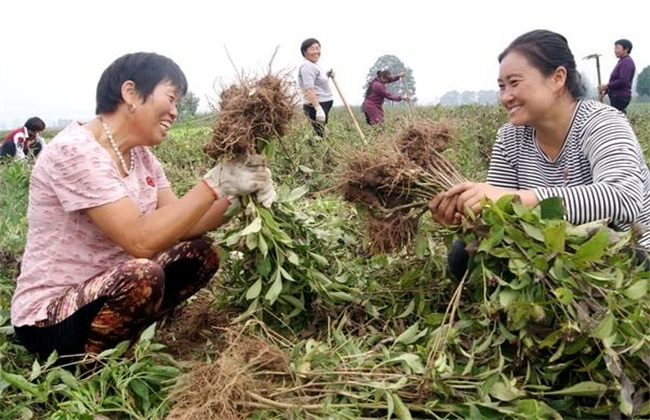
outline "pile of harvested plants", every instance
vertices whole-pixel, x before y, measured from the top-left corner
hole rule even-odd
[[[392,252],[400,249],[414,239],[417,229],[419,219],[425,210],[427,203],[437,194],[465,180],[442,153],[452,139],[451,131],[446,124],[423,121],[413,121],[400,134],[397,140],[384,139],[368,150],[358,150],[352,149],[346,152],[346,162],[338,177],[338,188],[346,201],[361,204],[367,219],[369,246],[371,252],[376,253]]]
[[[223,287],[228,288],[230,300],[243,310],[237,321],[255,315],[270,322],[279,320],[285,327],[301,329],[309,322],[309,317],[322,305],[325,310],[339,302],[349,302],[352,298],[346,281],[341,279],[344,275],[344,266],[328,264],[328,260],[314,249],[318,245],[332,259],[341,252],[340,236],[346,232],[340,219],[313,212],[303,212],[298,202],[309,190],[304,187],[291,190],[279,186],[276,199],[271,208],[266,208],[247,197],[241,198],[241,205],[245,208],[222,232],[219,243],[223,250],[229,253],[231,268],[222,274]],[[233,159],[255,164],[266,164],[265,147],[275,141],[281,142],[290,125],[296,105],[291,83],[287,77],[270,73],[258,79],[239,78],[239,83],[225,88],[220,96],[220,111],[214,124],[212,140],[203,150],[214,159]]]
[[[532,209],[515,202],[512,196],[484,205],[481,218],[465,221],[461,233],[473,257],[469,276],[461,282],[448,305],[440,306],[431,298],[423,305],[387,319],[387,304],[373,312],[374,317],[386,320],[390,328],[378,330],[368,323],[362,334],[350,335],[348,325],[354,322],[344,312],[328,326],[327,334],[307,338],[281,337],[250,321],[247,326],[255,329],[254,341],[242,331],[211,369],[203,369],[179,381],[184,392],[175,396],[180,414],[195,407],[196,416],[170,418],[211,418],[197,408],[210,408],[224,418],[242,412],[254,418],[507,418],[519,419],[604,418],[648,418],[650,386],[647,373],[650,366],[650,309],[648,273],[637,265],[629,234],[614,233],[606,227],[606,221],[574,227],[563,219],[559,199],[546,200]],[[426,316],[408,313],[431,308]]]

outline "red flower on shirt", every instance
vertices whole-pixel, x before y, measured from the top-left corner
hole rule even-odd
[[[148,176],[146,178],[146,182],[149,186],[154,187],[155,187],[155,183],[152,177]]]

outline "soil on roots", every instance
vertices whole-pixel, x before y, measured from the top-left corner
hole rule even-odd
[[[288,358],[279,348],[262,339],[233,328],[227,331],[225,335],[226,347],[212,363],[195,363],[189,372],[181,377],[170,395],[170,399],[175,402],[166,418],[170,420],[226,420],[247,418],[254,409],[255,396],[267,397],[281,385],[283,377],[290,378],[289,374],[290,370]]]
[[[445,150],[449,145],[453,139],[453,134],[449,125],[444,122],[434,122],[422,120],[410,122],[402,131],[397,141],[398,150],[421,167],[428,168],[431,163],[435,161],[437,154]]]
[[[414,187],[422,174],[422,169],[392,147],[381,152],[359,152],[350,154],[344,168],[338,176],[337,185],[345,200],[352,203],[362,203],[381,212],[419,200],[413,196]]]
[[[399,251],[413,242],[417,233],[419,220],[419,215],[408,212],[397,212],[386,218],[377,218],[372,216],[368,217],[367,224],[367,234],[369,241],[369,251],[374,254],[389,253],[393,253]]]
[[[219,338],[224,328],[230,325],[231,320],[237,315],[234,311],[211,309],[214,298],[208,290],[200,290],[192,301],[178,308],[165,318],[157,332],[157,341],[167,346],[165,351],[173,356],[178,360],[200,360],[205,358],[207,342],[216,342],[215,338]]]
[[[203,149],[206,154],[216,160],[226,157],[239,157],[260,153],[267,142],[276,137],[281,137],[287,133],[296,109],[297,100],[293,93],[289,74],[279,75],[269,73],[260,78],[242,78],[238,84],[234,84],[222,90],[219,102],[219,111],[213,126],[212,141],[205,145]]]

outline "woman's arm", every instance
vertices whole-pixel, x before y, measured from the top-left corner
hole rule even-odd
[[[376,82],[375,84],[374,82],[373,88],[378,95],[383,97],[389,100],[398,102],[402,100],[402,96],[395,94],[392,93],[387,90],[384,84],[380,82]]]
[[[193,238],[201,235],[207,232],[214,230],[225,223],[226,221],[225,213],[231,203],[228,198],[222,198],[214,202],[210,208],[189,230],[181,239],[183,240]],[[158,206],[161,208],[174,203],[178,201],[179,199],[172,190],[171,188],[160,189],[158,195]]]
[[[567,220],[575,224],[579,224],[601,219],[607,219],[616,223],[629,223],[635,221],[643,210],[644,192],[644,183],[648,182],[646,164],[640,146],[632,129],[625,117],[612,110],[602,112],[585,125],[583,151],[590,164],[592,183],[580,186],[564,187],[536,188],[536,192],[541,199],[556,196],[562,197],[567,211]]]
[[[320,105],[316,94],[314,88],[311,87],[307,87],[303,89],[303,93],[308,102],[315,108],[319,107]]]
[[[111,203],[86,209],[87,213],[93,222],[113,241],[127,252],[136,257],[148,258],[174,244],[188,235],[215,203],[214,191],[202,181],[181,198],[168,203],[164,206],[143,215],[131,198],[125,197]]]

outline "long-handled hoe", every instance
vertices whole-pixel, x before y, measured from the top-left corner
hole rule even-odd
[[[583,60],[595,59],[596,61],[598,84],[599,88],[602,83],[601,79],[600,64],[599,58],[601,54],[596,53],[585,56]],[[599,91],[599,101],[603,103],[603,97],[604,95]]]
[[[334,74],[333,70],[329,70],[327,74],[332,80],[337,91],[343,103],[357,130],[364,144],[367,144],[365,137],[351,109],[344,97],[339,87]]]

